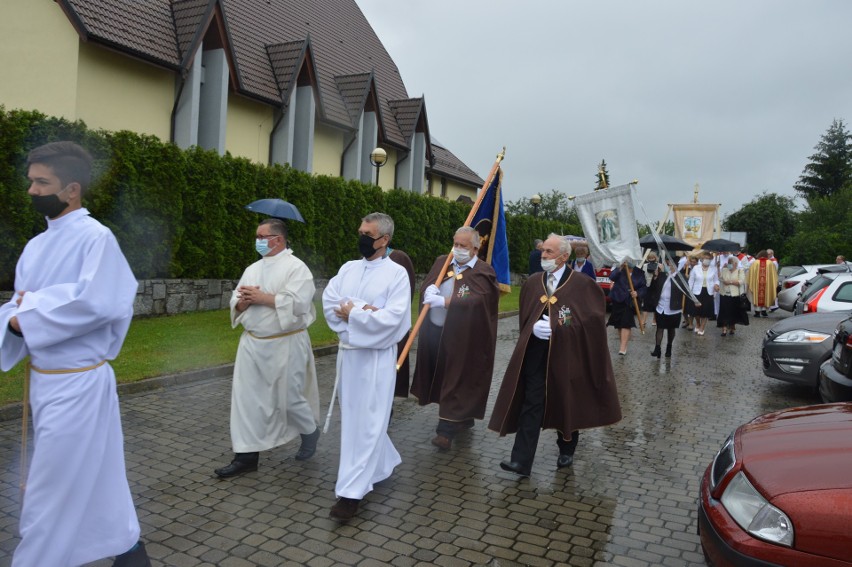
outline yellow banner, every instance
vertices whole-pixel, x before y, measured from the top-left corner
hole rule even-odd
[[[675,236],[694,246],[698,246],[704,242],[713,238],[714,227],[719,205],[715,204],[678,204],[672,206],[674,216]]]

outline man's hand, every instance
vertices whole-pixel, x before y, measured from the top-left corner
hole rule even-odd
[[[533,326],[533,335],[542,340],[549,340],[552,334],[552,330],[549,321],[549,316],[543,315],[542,319],[538,320]]]
[[[433,284],[428,287],[424,292],[424,304],[428,304],[433,308],[446,308],[446,299],[441,295],[438,287]]]
[[[341,302],[339,308],[334,308],[334,313],[342,320],[348,322],[350,312],[355,307],[351,300],[345,303]]]
[[[16,316],[12,316],[9,322],[10,327],[15,331],[15,332],[20,333],[22,332],[18,321]]]
[[[237,291],[237,295],[239,302],[237,308],[239,312],[252,305],[261,305],[274,307],[275,303],[275,298],[274,294],[262,292],[259,286],[240,286]]]
[[[26,291],[21,291],[17,293],[19,294],[19,296],[16,300],[16,305],[20,306],[24,295],[25,295]]]

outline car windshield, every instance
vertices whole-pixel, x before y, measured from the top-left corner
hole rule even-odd
[[[833,279],[825,276],[820,275],[809,280],[807,290],[803,292],[800,301],[805,302],[816,293],[830,284]]]
[[[801,266],[783,266],[778,273],[778,277],[782,279],[793,277],[799,275],[803,274],[807,271]]]

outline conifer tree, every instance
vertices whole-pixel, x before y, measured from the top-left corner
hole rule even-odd
[[[805,167],[802,174],[794,187],[798,191],[807,199],[818,197],[830,197],[845,187],[852,188],[852,135],[848,131],[842,119],[835,119],[815,147],[818,152],[809,157],[810,162]]]

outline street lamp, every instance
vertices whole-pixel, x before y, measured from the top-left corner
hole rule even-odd
[[[370,154],[370,162],[376,169],[376,185],[379,186],[379,176],[380,168],[384,166],[387,162],[387,153],[384,149],[380,147],[376,147]]]
[[[539,205],[541,202],[541,196],[538,194],[534,194],[530,199],[530,201],[533,207],[533,216],[537,218]]]

